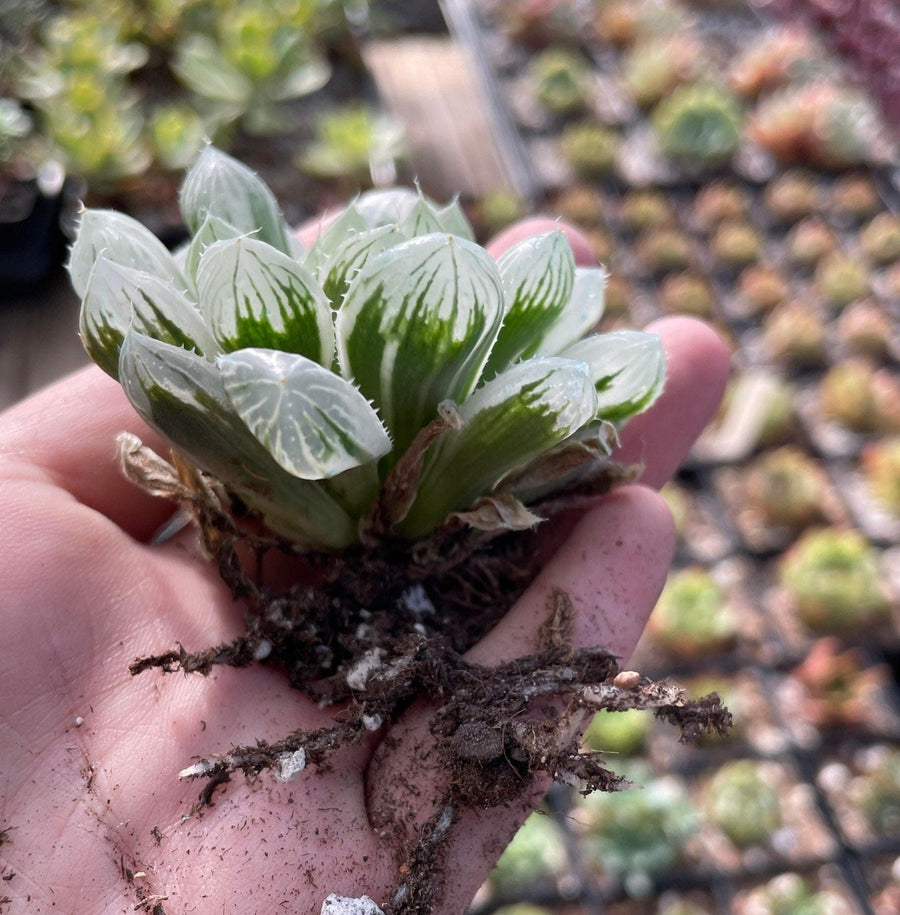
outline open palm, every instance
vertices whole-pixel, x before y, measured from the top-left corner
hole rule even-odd
[[[242,611],[188,538],[153,547],[147,541],[172,508],[143,494],[122,479],[114,460],[114,435],[128,429],[162,452],[166,447],[137,418],[117,384],[92,367],[59,383],[0,416],[0,498],[5,511],[0,540],[0,908],[10,912],[114,913],[141,910],[170,913],[317,913],[328,893],[384,899],[399,881],[396,827],[410,830],[428,818],[443,789],[440,769],[429,765],[428,707],[412,708],[394,727],[336,755],[328,772],[306,771],[287,785],[265,775],[252,785],[239,780],[217,794],[214,808],[190,816],[199,787],[176,776],[194,757],[331,723],[336,710],[320,709],[288,686],[282,673],[258,665],[245,670],[219,668],[209,676],[128,675],[132,659],[181,643],[192,649],[232,639],[242,630]],[[689,319],[665,319],[652,329],[663,335],[670,377],[664,397],[627,427],[621,458],[645,463],[644,486],[623,487],[577,519],[557,522],[551,534],[561,545],[531,587],[499,625],[469,653],[472,660],[487,665],[531,652],[553,587],[567,589],[577,610],[575,640],[580,646],[603,644],[627,659],[663,586],[674,540],[667,510],[653,490],[670,477],[718,403],[728,369],[727,353],[712,331]],[[514,805],[463,815],[443,856],[448,877],[437,911],[460,913],[545,786],[538,785]],[[494,253],[546,225],[533,220],[495,243]]]

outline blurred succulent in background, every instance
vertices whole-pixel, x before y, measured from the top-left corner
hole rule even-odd
[[[697,83],[678,87],[655,108],[652,118],[653,127],[662,152],[680,165],[701,170],[722,164],[732,156],[740,142],[743,119],[742,111],[733,96],[725,90],[712,84]]]
[[[688,314],[704,318],[712,317],[715,310],[715,296],[709,281],[700,274],[689,272],[668,275],[660,285],[659,295],[660,301],[666,312],[677,314]]]
[[[861,464],[867,487],[872,496],[877,502],[895,515],[900,516],[900,435],[894,435],[869,444],[863,451]]]
[[[867,359],[860,357],[851,357],[833,366],[820,381],[820,403],[825,415],[854,431],[862,433],[900,432],[900,382],[896,376],[886,370],[874,368]]]
[[[706,569],[696,566],[673,572],[670,576],[651,616],[648,628],[654,639],[675,654],[686,657],[693,657],[725,648],[736,638],[738,630],[735,613],[725,593]]]
[[[692,249],[690,240],[686,234],[676,227],[663,227],[649,231],[638,240],[634,252],[637,259],[650,273],[661,274],[684,269],[690,265],[692,258]]]
[[[738,277],[737,286],[740,297],[751,313],[769,312],[786,299],[790,291],[790,286],[783,272],[776,267],[765,265],[753,265],[744,269]]]
[[[861,174],[849,174],[837,178],[830,191],[830,203],[832,213],[839,218],[861,221],[874,215],[882,206],[880,195],[869,175]]]
[[[500,189],[484,195],[474,203],[472,210],[473,220],[481,238],[488,238],[525,216],[528,211],[527,203],[513,190]]]
[[[647,108],[652,107],[682,83],[688,82],[696,76],[700,58],[700,46],[688,36],[646,38],[635,45],[622,60],[622,75],[627,91],[637,105]]]
[[[605,224],[604,203],[596,188],[588,184],[579,183],[567,187],[551,201],[551,209],[553,213],[585,230],[589,230],[599,228]]]
[[[747,759],[739,759],[726,763],[720,767],[706,786],[703,799],[703,807],[706,818],[719,829],[736,845],[742,848],[766,842],[780,828],[782,821],[778,789],[760,763]]]
[[[814,277],[815,287],[829,304],[838,308],[843,308],[866,295],[870,292],[868,271],[864,265],[850,256],[835,250],[821,259],[816,268]]]
[[[760,234],[750,223],[740,220],[729,220],[720,223],[713,235],[710,243],[712,252],[719,263],[727,269],[738,270],[756,262],[763,253],[763,239]]]
[[[822,221],[814,216],[798,222],[789,232],[786,239],[787,255],[792,264],[805,269],[811,269],[825,256],[836,250],[838,242],[834,231]]]
[[[745,97],[753,97],[776,88],[790,80],[808,75],[823,53],[807,30],[796,26],[781,26],[764,34],[739,55],[732,65],[729,74],[729,84],[734,91]]]
[[[693,216],[700,228],[706,231],[713,229],[722,221],[740,219],[746,216],[748,205],[747,194],[743,188],[731,182],[721,180],[708,183],[698,192],[693,204]]]
[[[851,782],[848,791],[852,803],[864,816],[869,826],[876,835],[894,838],[900,831],[900,750],[895,747],[882,746],[873,749],[868,755],[866,770]]]
[[[171,170],[182,170],[195,160],[203,145],[205,132],[202,120],[194,108],[184,104],[176,102],[158,106],[151,114],[148,125],[149,134],[155,159],[165,168]]]
[[[745,474],[744,491],[749,504],[757,511],[767,523],[795,529],[800,529],[822,518],[822,511],[828,487],[828,479],[822,467],[802,449],[792,446],[785,446],[779,449],[765,453],[751,464]]]
[[[763,338],[766,350],[771,357],[788,361],[798,368],[808,368],[823,365],[827,355],[825,327],[822,312],[811,303],[801,300],[785,301],[765,318]]]
[[[807,171],[792,168],[768,183],[764,193],[764,204],[768,212],[776,222],[791,224],[813,213],[822,204],[821,195],[814,176]]]
[[[551,114],[558,116],[565,116],[584,111],[588,107],[590,71],[586,60],[578,53],[563,48],[553,47],[541,52],[531,61],[529,73],[536,102]]]
[[[870,298],[850,305],[841,312],[837,324],[838,339],[853,354],[871,357],[876,360],[880,360],[888,353],[895,335],[895,325],[884,309]]]
[[[5,165],[12,162],[24,147],[24,141],[32,131],[33,120],[16,99],[8,98],[0,98],[0,165]]]
[[[111,211],[87,210],[68,261],[73,287],[82,298],[81,333],[87,351],[106,372],[119,380],[136,410],[191,461],[218,480],[273,531],[307,549],[343,548],[359,541],[368,518],[371,531],[408,540],[427,536],[450,515],[473,524],[528,528],[538,520],[522,503],[574,479],[557,459],[564,452],[586,471],[609,450],[611,426],[651,404],[663,385],[664,357],[658,336],[627,331],[582,339],[602,314],[605,273],[599,268],[576,268],[565,234],[558,230],[517,244],[497,262],[470,240],[470,229],[457,203],[440,209],[410,190],[396,189],[363,195],[324,231],[310,252],[301,254],[269,190],[251,170],[209,146],[186,176],[179,200],[192,239],[176,260],[141,224]],[[381,488],[398,462],[420,469],[414,491]]]
[[[883,212],[874,217],[861,231],[859,237],[860,248],[866,257],[872,262],[878,265],[886,265],[896,261],[900,261],[900,218],[890,212]]]
[[[560,148],[565,159],[577,174],[586,177],[602,177],[613,171],[621,140],[619,133],[595,121],[581,121],[566,125],[560,135]]]
[[[566,865],[566,856],[563,835],[559,827],[545,811],[537,811],[527,818],[503,853],[488,879],[496,890],[520,893],[525,888],[556,879],[564,872]]]
[[[659,228],[672,224],[675,219],[673,207],[667,195],[658,190],[630,190],[623,195],[619,216],[626,228],[634,232],[641,232],[652,229]]]
[[[593,32],[600,41],[609,43],[617,47],[626,47],[634,42],[639,33],[641,25],[641,11],[645,5],[639,0],[599,0],[593,7]]]
[[[396,162],[404,156],[404,132],[402,126],[392,118],[365,105],[353,103],[325,112],[316,120],[316,138],[306,147],[296,161],[301,170],[319,178],[342,179],[349,184],[348,191],[391,183],[396,177]]]
[[[797,873],[786,873],[773,878],[763,886],[749,893],[746,898],[744,910],[747,915],[839,915],[847,911],[848,901],[845,897],[829,890],[816,891]]]
[[[330,67],[313,42],[311,33],[298,24],[289,6],[270,5],[258,0],[245,0],[218,9],[215,22],[206,32],[197,31],[186,34],[178,41],[171,65],[179,80],[205,102],[207,119],[221,125],[239,119],[247,133],[262,135],[285,132],[287,128],[282,102],[312,93],[322,87],[330,78]]]
[[[593,751],[605,753],[631,756],[642,751],[646,743],[652,721],[652,713],[646,710],[631,709],[618,712],[603,710],[595,714],[585,732],[583,740],[586,747]]]
[[[686,844],[699,828],[699,820],[693,805],[681,783],[673,777],[653,777],[645,767],[634,765],[627,769],[627,776],[643,788],[612,793],[595,793],[579,801],[576,818],[584,821],[587,837],[586,848],[602,871],[623,878],[627,892],[635,896],[647,895],[652,887],[652,878],[657,874],[672,868],[678,863]]]
[[[536,51],[558,43],[562,44],[577,41],[582,23],[571,0],[505,0],[494,8],[505,32],[515,42]]]
[[[812,629],[824,632],[843,630],[883,618],[891,605],[882,580],[878,555],[859,531],[827,527],[809,531],[782,556],[779,573],[780,581],[804,623]]]

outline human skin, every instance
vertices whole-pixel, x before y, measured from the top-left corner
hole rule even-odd
[[[115,382],[92,366],[58,383],[0,415],[0,620],[0,889],[9,915],[55,911],[84,915],[130,912],[142,901],[146,911],[173,913],[316,913],[329,893],[385,900],[400,880],[396,842],[389,837],[427,819],[443,792],[442,774],[429,753],[428,704],[416,705],[392,727],[336,754],[327,773],[309,769],[285,785],[264,774],[252,784],[239,777],[216,794],[214,808],[189,816],[200,785],[179,780],[176,773],[196,757],[330,723],[335,710],[321,709],[290,688],[281,672],[258,665],[244,670],[218,668],[209,677],[128,673],[133,658],[183,643],[190,650],[233,639],[243,629],[243,612],[187,534],[159,546],[147,541],[173,509],[126,483],[115,462],[115,435],[127,429],[164,454],[166,445],[140,421]],[[729,354],[714,332],[692,319],[668,318],[649,328],[662,335],[669,363],[667,389],[652,410],[627,424],[620,457],[645,464],[641,485],[622,487],[584,512],[547,525],[543,571],[504,619],[468,653],[471,660],[487,666],[532,652],[553,588],[567,590],[575,606],[575,647],[605,645],[623,659],[629,658],[665,580],[673,549],[672,520],[655,490],[673,473],[718,405],[728,372]],[[538,783],[515,804],[465,814],[441,855],[448,875],[436,912],[461,913],[505,845],[547,786]],[[493,242],[492,253],[557,224],[529,219]],[[590,262],[586,243],[567,228],[579,261]]]

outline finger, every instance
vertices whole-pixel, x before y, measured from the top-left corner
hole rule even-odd
[[[659,496],[644,487],[625,487],[608,497],[584,515],[568,539],[504,620],[466,656],[470,661],[489,666],[533,652],[538,644],[539,630],[548,617],[548,604],[555,589],[562,589],[570,595],[575,611],[573,647],[605,645],[625,659],[630,655],[663,586],[674,547],[673,526],[667,508]],[[394,727],[376,753],[369,770],[368,793],[370,815],[376,827],[396,831],[409,842],[433,812],[448,784],[448,777],[428,726],[432,707],[421,704],[411,709]],[[463,911],[511,835],[546,790],[547,783],[540,780],[510,804],[484,811],[464,810],[442,854],[442,872],[453,875],[441,900],[441,911]]]
[[[486,245],[487,251],[496,259],[514,245],[526,239],[555,230],[562,230],[570,243],[576,262],[579,266],[596,266],[597,259],[586,237],[576,228],[555,218],[544,216],[534,216],[519,221],[501,232]]]
[[[684,460],[702,430],[715,415],[724,392],[730,369],[730,353],[721,337],[705,323],[689,317],[668,317],[652,323],[646,329],[661,336],[667,361],[667,377],[663,393],[651,409],[629,421],[622,432],[622,445],[615,457],[624,463],[642,463],[644,468],[640,480],[647,486],[659,488],[670,479]]]
[[[122,431],[132,432],[154,449],[166,454],[166,445],[138,416],[117,383],[95,366],[90,366],[58,382],[18,404],[0,416],[0,473],[37,474],[36,482],[48,480],[86,506],[104,515],[136,539],[146,540],[173,511],[170,503],[147,496],[123,477],[116,459],[116,435]]]

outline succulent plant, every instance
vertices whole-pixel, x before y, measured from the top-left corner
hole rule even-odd
[[[764,203],[768,212],[778,223],[793,223],[809,215],[821,205],[821,196],[814,177],[804,170],[788,170],[767,185],[764,195]]]
[[[748,222],[737,220],[729,220],[721,223],[715,231],[711,240],[711,248],[716,258],[723,267],[737,270],[754,263],[760,258],[763,248],[763,240],[758,231]]]
[[[482,196],[476,203],[474,209],[474,218],[481,233],[487,237],[495,234],[526,215],[527,206],[520,196],[511,190],[498,190]]]
[[[171,103],[157,107],[149,119],[148,129],[155,159],[166,169],[182,170],[192,163],[196,158],[203,145],[204,126],[201,118],[194,108],[180,103]]]
[[[350,103],[343,106],[333,108],[322,114],[316,121],[315,136],[296,161],[300,170],[321,178],[347,179],[356,189],[370,187],[381,175],[393,180],[396,163],[404,155],[404,134],[402,126],[392,118],[365,105]]]
[[[560,146],[563,156],[577,174],[589,178],[601,177],[608,174],[613,170],[621,140],[619,133],[595,121],[581,121],[564,126],[560,136]]]
[[[875,369],[869,361],[860,357],[851,357],[833,366],[822,379],[820,386],[820,398],[822,409],[826,416],[857,432],[900,432],[900,381],[888,371]]]
[[[871,754],[866,771],[851,782],[849,793],[854,806],[863,813],[871,829],[879,836],[894,837],[900,832],[900,750],[894,747],[883,746],[875,749]]]
[[[24,109],[18,100],[10,98],[0,98],[0,164],[11,163],[22,147],[22,142],[31,132],[33,124],[32,119]]]
[[[838,242],[834,231],[818,218],[811,217],[802,220],[792,227],[786,238],[786,244],[788,257],[792,264],[805,269],[811,269],[824,257],[836,250]]]
[[[874,215],[883,205],[879,194],[870,176],[865,174],[850,174],[837,178],[831,189],[830,196],[831,211],[835,216],[856,221],[861,221]]]
[[[707,318],[713,315],[715,308],[715,296],[710,284],[703,276],[690,272],[668,275],[661,284],[659,296],[663,307],[668,313],[687,314]]]
[[[625,277],[612,271],[607,280],[605,302],[605,315],[612,317],[620,317],[628,314],[634,298],[634,291]]]
[[[586,730],[583,738],[585,745],[593,751],[630,756],[640,752],[644,748],[652,721],[652,712],[640,709],[631,709],[620,712],[616,712],[604,710],[596,713]]]
[[[747,894],[745,910],[748,914],[757,915],[836,915],[847,911],[848,902],[845,897],[828,890],[816,891],[797,873],[786,873],[775,877],[763,886]]]
[[[766,842],[781,825],[782,819],[777,786],[773,784],[770,776],[755,761],[740,758],[722,765],[708,783],[704,794],[703,807],[707,819],[719,829],[736,845],[742,848]]]
[[[729,84],[734,91],[743,96],[752,97],[777,88],[814,64],[821,53],[807,30],[794,26],[781,26],[763,35],[738,56],[729,71]]]
[[[680,164],[702,169],[719,165],[728,160],[736,150],[740,141],[743,118],[742,111],[733,96],[725,90],[712,84],[692,84],[678,87],[656,107],[653,113],[653,127],[660,147],[663,153]]]
[[[634,766],[627,772],[634,782],[643,786],[640,790],[628,790],[611,793],[596,793],[579,801],[579,811],[584,813],[587,823],[587,848],[604,871],[624,878],[627,889],[636,895],[647,891],[650,877],[677,865],[688,840],[695,834],[699,826],[697,814],[681,783],[672,777],[652,777],[645,767]]]
[[[513,0],[513,2],[497,3],[496,10],[503,28],[510,38],[517,43],[536,50],[558,43],[567,43],[577,39],[579,32],[579,19],[570,0]]]
[[[821,466],[803,450],[793,446],[785,446],[760,456],[748,469],[745,476],[745,493],[749,504],[756,508],[768,523],[796,529],[804,527],[821,518],[821,512],[828,484],[827,476]]]
[[[380,527],[404,541],[427,536],[449,515],[480,504],[506,513],[535,478],[546,482],[541,456],[573,439],[591,454],[601,422],[623,420],[653,402],[663,384],[664,358],[658,337],[632,331],[580,339],[600,318],[605,273],[599,268],[577,268],[564,234],[557,230],[515,246],[497,262],[469,239],[469,227],[456,203],[440,209],[412,191],[397,189],[363,195],[323,232],[310,253],[300,253],[269,190],[250,169],[208,146],[187,175],[179,200],[193,238],[177,260],[141,225],[119,213],[84,211],[68,265],[74,288],[82,298],[81,333],[88,354],[118,381],[139,413],[193,463],[218,480],[271,530],[308,549],[342,548],[356,543],[391,470],[403,457],[421,467],[417,489],[381,506]],[[439,436],[424,453],[420,433],[426,426]]]
[[[566,858],[563,836],[559,828],[552,818],[542,811],[537,811],[528,817],[502,855],[490,876],[490,883],[499,890],[520,892],[524,886],[534,885],[542,880],[552,879],[560,875],[565,868]]]
[[[881,579],[878,555],[858,530],[827,527],[809,531],[783,555],[780,568],[780,580],[803,622],[813,630],[826,632],[848,629],[883,617],[889,607],[889,600]]]
[[[868,490],[876,501],[895,515],[900,516],[900,435],[894,435],[866,445],[862,455],[862,468]]]
[[[660,274],[684,269],[690,265],[692,258],[692,247],[689,239],[680,229],[673,227],[664,227],[649,231],[640,238],[634,252],[637,259],[646,269],[655,274]]]
[[[723,221],[741,219],[747,214],[748,202],[746,192],[739,186],[731,182],[719,180],[709,183],[698,192],[693,205],[694,218],[701,228],[708,231]]]
[[[737,622],[734,611],[724,592],[706,569],[696,566],[672,573],[650,618],[649,629],[655,639],[675,654],[691,657],[724,648],[732,642],[737,634]]]
[[[627,90],[636,104],[648,108],[655,105],[681,83],[686,82],[694,77],[699,61],[700,49],[696,42],[687,36],[665,37],[654,36],[640,40],[627,54],[622,62],[622,75]]]
[[[674,222],[675,216],[672,206],[665,194],[657,190],[630,190],[623,196],[620,211],[620,218],[625,227],[633,232],[641,232],[667,226]]]
[[[860,233],[859,240],[861,249],[868,259],[878,265],[886,265],[900,260],[900,218],[890,212],[883,212],[874,217],[863,229]]]
[[[763,338],[767,352],[776,359],[785,359],[799,367],[815,367],[821,365],[826,357],[826,343],[825,326],[821,311],[811,304],[802,300],[785,302],[774,310],[765,320]]]
[[[581,55],[563,48],[554,47],[540,52],[531,63],[530,72],[535,98],[540,105],[553,115],[564,116],[583,111],[588,106],[590,72],[586,61]]]
[[[583,229],[589,230],[603,225],[605,221],[604,204],[603,199],[595,188],[587,184],[575,184],[566,188],[553,199],[551,206],[553,212],[567,221]]]
[[[835,251],[820,260],[815,271],[815,286],[828,303],[839,308],[845,307],[851,303],[869,294],[869,277],[867,268],[851,256]]]
[[[742,300],[747,304],[753,313],[766,312],[770,311],[786,299],[790,291],[789,283],[782,272],[774,267],[763,265],[752,265],[744,269],[738,277],[737,288]]]
[[[840,341],[851,353],[878,359],[883,358],[888,351],[895,333],[894,323],[885,311],[874,300],[866,299],[850,305],[841,312],[837,324],[837,330]]]

